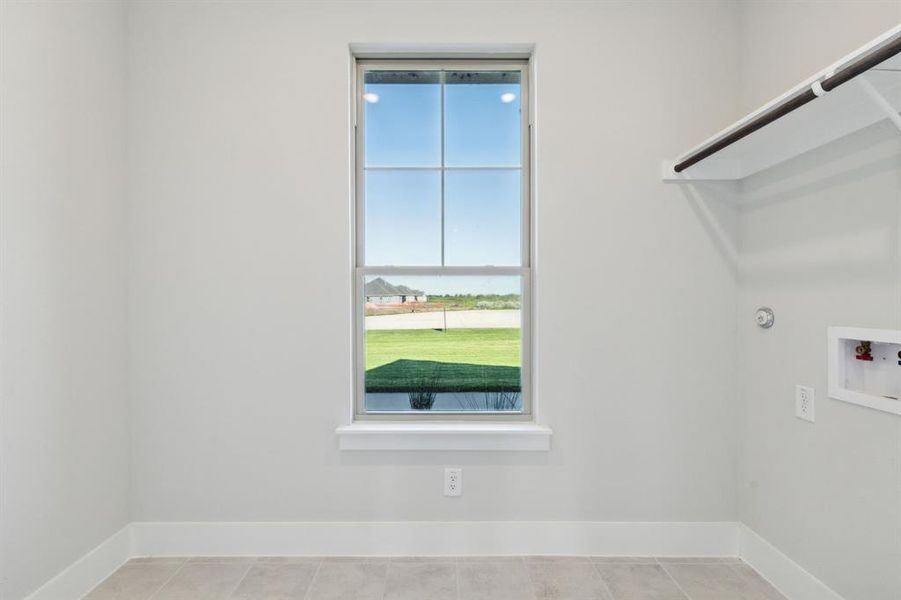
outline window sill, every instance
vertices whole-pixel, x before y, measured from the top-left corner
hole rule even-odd
[[[340,450],[399,450],[510,451],[549,451],[552,432],[550,428],[531,423],[439,423],[357,422],[336,428]]]

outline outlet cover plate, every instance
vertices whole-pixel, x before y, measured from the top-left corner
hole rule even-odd
[[[795,413],[797,418],[813,423],[815,420],[815,391],[812,387],[800,385],[796,385],[795,396]]]
[[[445,468],[444,487],[444,495],[451,497],[462,496],[462,468]]]

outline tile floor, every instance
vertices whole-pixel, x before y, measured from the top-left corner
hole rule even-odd
[[[88,600],[552,600],[785,600],[781,595],[752,569],[738,559],[694,558],[561,557],[346,558],[256,557],[243,558],[194,557],[190,558],[140,558],[129,561],[86,596]]]

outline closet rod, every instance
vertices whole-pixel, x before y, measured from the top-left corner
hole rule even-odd
[[[679,173],[784,116],[805,105],[820,96],[901,52],[901,35],[880,48],[850,63],[839,71],[821,80],[816,81],[808,88],[790,97],[782,103],[768,110],[724,137],[690,155],[675,165],[674,172]]]

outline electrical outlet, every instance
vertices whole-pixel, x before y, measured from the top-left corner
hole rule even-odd
[[[800,385],[796,385],[795,402],[795,407],[796,417],[811,422],[815,422],[815,393],[814,388]]]
[[[462,468],[445,468],[444,487],[444,496],[462,496]]]

